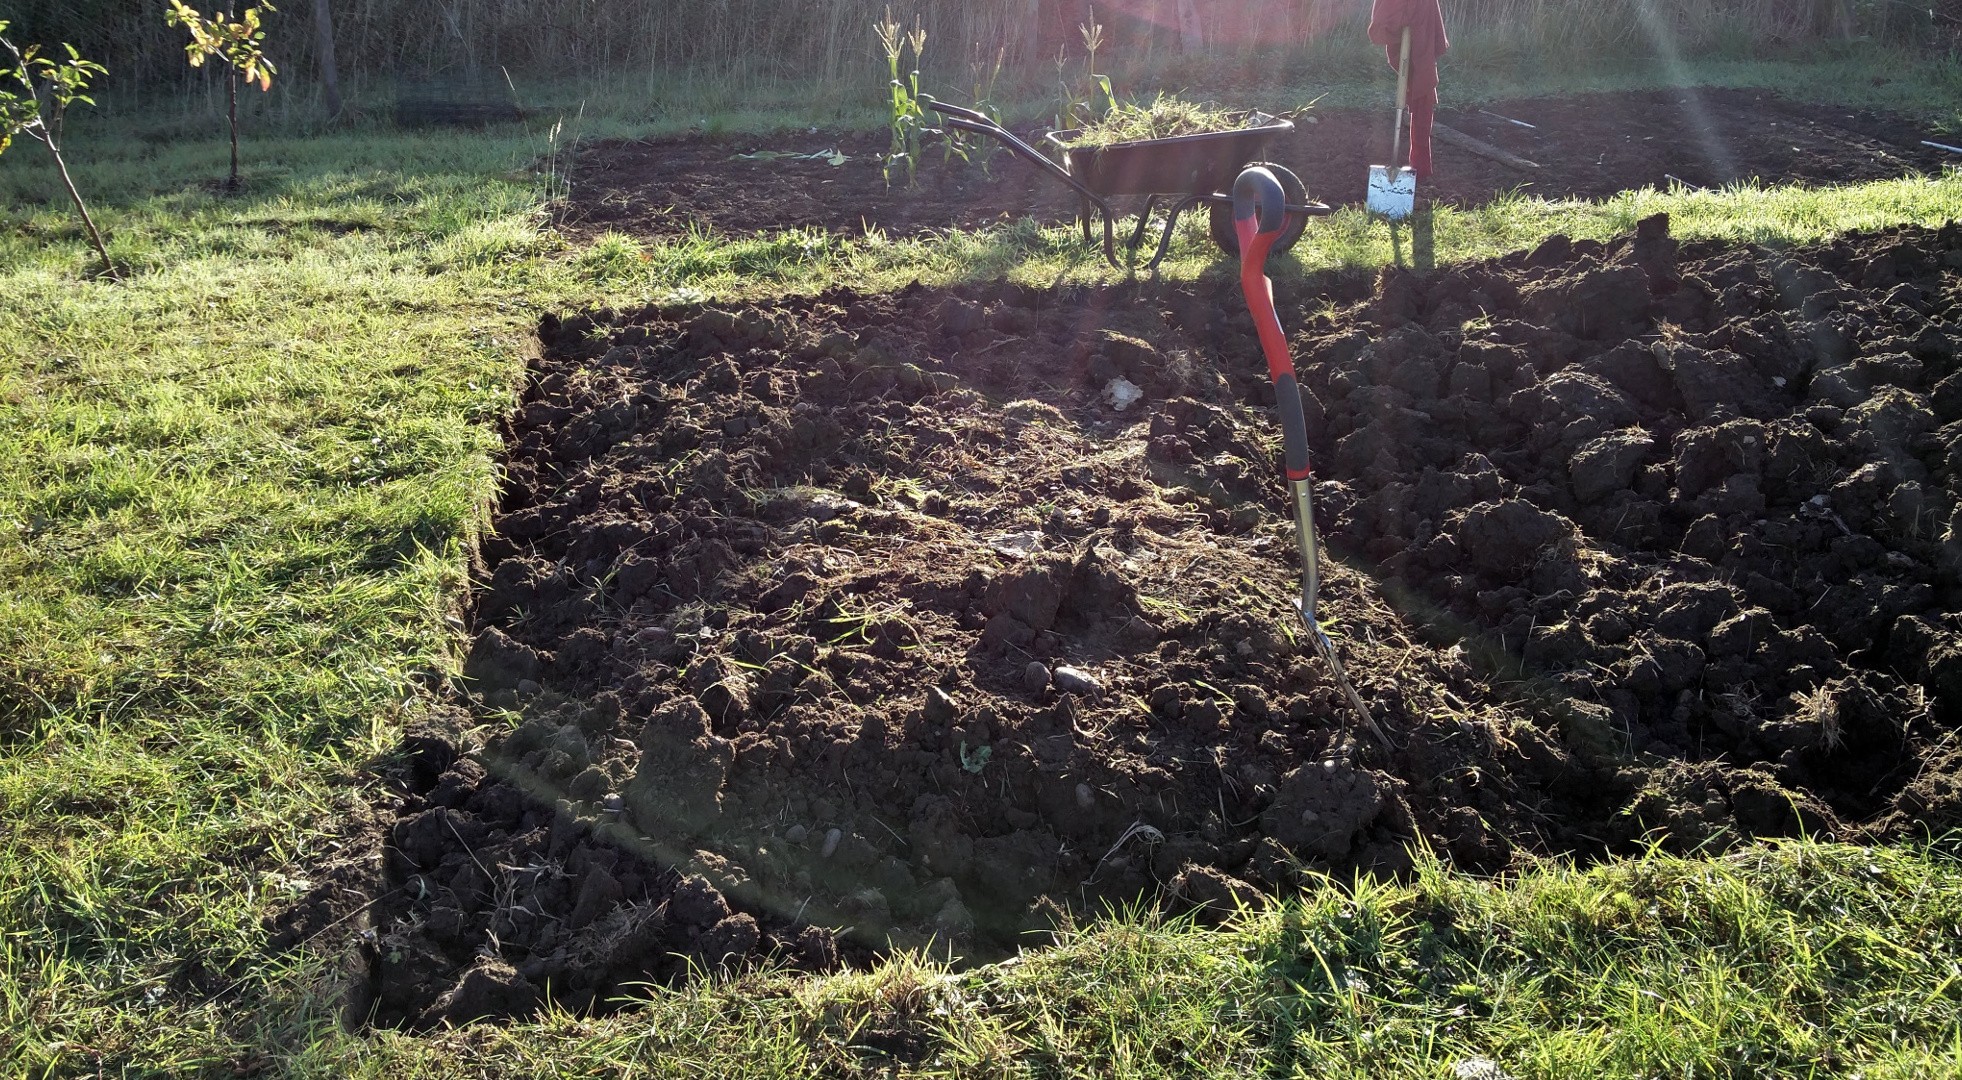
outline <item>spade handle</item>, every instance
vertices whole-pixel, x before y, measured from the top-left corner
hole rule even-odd
[[[1402,31],[1398,72],[1398,81],[1396,101],[1396,118],[1390,162],[1391,169],[1396,169],[1400,150],[1407,105],[1409,82],[1409,70],[1412,41],[1412,29],[1406,26]]]

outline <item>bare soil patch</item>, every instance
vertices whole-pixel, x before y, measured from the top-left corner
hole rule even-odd
[[[1319,871],[1400,873],[1421,841],[1470,872],[1496,872],[1541,855],[1607,856],[1657,835],[1674,848],[1793,833],[1869,839],[1962,825],[1962,631],[1956,496],[1962,456],[1962,330],[1953,325],[1962,229],[1897,230],[1793,252],[1675,242],[1659,218],[1612,245],[1554,239],[1533,252],[1431,275],[1327,276],[1279,289],[1309,398],[1322,521],[1337,554],[1324,601],[1339,650],[1394,746],[1367,737],[1289,621],[1296,572],[1263,363],[1233,280],[1045,291],[1005,285],[805,297],[734,309],[698,305],[549,318],[522,405],[508,420],[503,498],[482,549],[466,707],[495,725],[487,744],[459,753],[420,743],[391,834],[368,954],[374,1021],[414,1025],[530,1012],[546,998],[589,1009],[702,969],[777,961],[819,970],[892,943],[998,958],[1067,916],[1143,899],[1223,913]],[[1121,413],[1104,392],[1120,376],[1145,392]]]
[[[1938,171],[1954,157],[1919,145],[1925,130],[1907,117],[1785,100],[1763,91],[1680,89],[1505,101],[1481,110],[1443,110],[1440,121],[1542,166],[1523,172],[1441,142],[1435,148],[1436,174],[1424,193],[1438,202],[1473,206],[1515,189],[1550,198],[1604,198],[1626,189],[1665,188],[1675,180],[1712,187],[1754,178],[1769,183],[1835,184]],[[811,133],[601,143],[583,152],[576,164],[563,227],[580,236],[611,230],[661,238],[700,229],[731,236],[808,226],[852,235],[873,227],[894,234],[979,226],[1029,217],[1051,224],[1075,217],[1075,195],[1003,151],[987,169],[929,154],[914,185],[884,183],[877,160],[885,137],[866,134]],[[1336,205],[1361,203],[1368,163],[1388,157],[1386,110],[1318,109],[1276,144],[1272,158],[1301,175],[1313,196]],[[842,167],[804,160],[745,161],[737,155],[769,150],[804,152],[837,148],[850,158]],[[1490,113],[1537,125],[1520,128]]]

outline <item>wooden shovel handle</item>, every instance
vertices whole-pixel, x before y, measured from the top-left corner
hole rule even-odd
[[[1411,27],[1405,27],[1402,32],[1398,77],[1395,122],[1390,160],[1391,169],[1397,168],[1397,162],[1402,146],[1403,127],[1407,105],[1412,32]]]
[[[1409,68],[1412,45],[1412,28],[1406,26],[1402,31],[1398,72],[1398,82],[1396,106],[1400,112],[1407,107],[1409,80]]]

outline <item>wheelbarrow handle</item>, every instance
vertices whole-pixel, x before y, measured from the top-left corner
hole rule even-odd
[[[980,112],[951,105],[922,94],[921,103],[927,108],[945,115],[947,127],[993,138],[1005,145],[1011,152],[1043,170],[1108,212],[1108,204],[1102,196],[1089,188],[1063,166]]]
[[[920,95],[920,102],[927,108],[951,117],[956,117],[983,124],[994,125],[993,121],[984,114],[978,111],[952,105],[926,95]]]
[[[1114,268],[1119,266],[1114,252],[1113,223],[1117,215],[1111,204],[1103,195],[1092,189],[1065,167],[980,112],[947,104],[922,94],[920,100],[924,107],[944,115],[946,127],[992,138],[1003,144],[1016,156],[1035,166],[1076,192],[1081,199],[1102,213],[1105,258]]]

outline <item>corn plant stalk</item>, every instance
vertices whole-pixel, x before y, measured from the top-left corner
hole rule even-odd
[[[923,22],[916,16],[913,30],[902,35],[902,27],[888,6],[881,19],[872,25],[888,64],[888,102],[890,143],[882,171],[887,183],[891,184],[893,163],[903,159],[906,163],[907,179],[910,186],[915,177],[922,139],[929,122],[921,102],[920,73],[918,68],[927,38]],[[901,74],[902,60],[908,47],[913,52],[914,66],[903,80]]]

